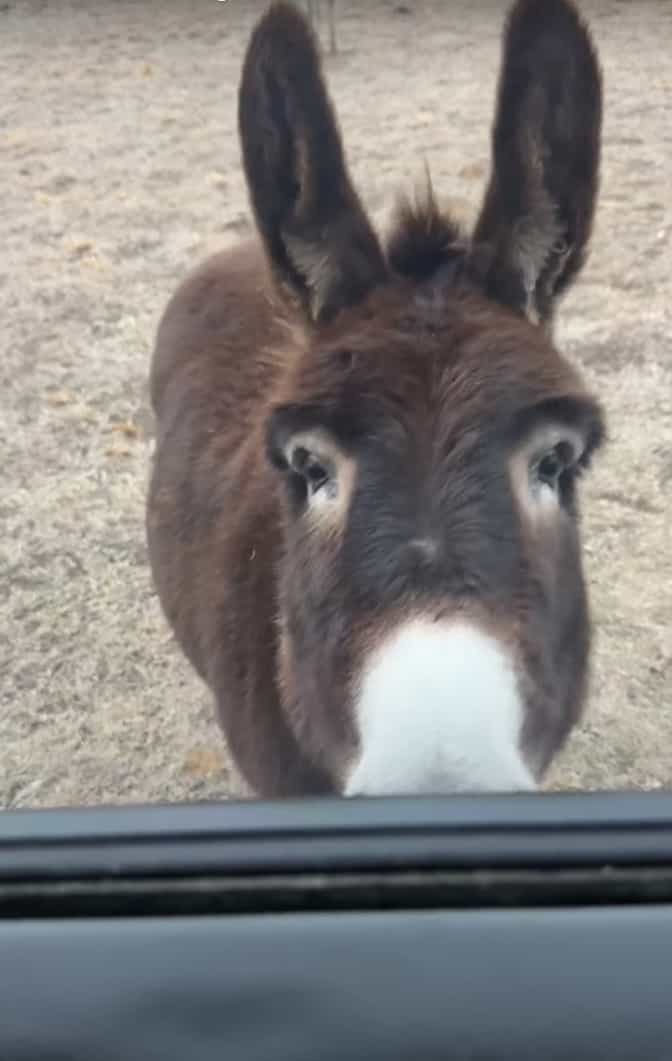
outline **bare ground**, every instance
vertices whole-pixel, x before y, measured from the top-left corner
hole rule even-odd
[[[16,0],[0,4],[0,195],[1,417],[2,487],[0,498],[0,806],[202,799],[240,791],[212,714],[209,697],[176,650],[149,582],[142,512],[152,435],[146,390],[148,359],[158,316],[176,281],[205,254],[237,237],[248,225],[235,130],[235,92],[246,36],[262,5],[254,0],[163,0]],[[603,191],[592,257],[582,281],[566,303],[560,337],[607,403],[613,441],[587,484],[584,504],[588,571],[598,632],[592,700],[585,724],[572,741],[550,783],[565,787],[663,787],[672,783],[672,348],[671,87],[672,5],[663,0],[583,0],[603,59],[606,92]],[[374,211],[384,206],[399,185],[417,180],[427,159],[437,187],[468,213],[476,207],[485,174],[503,2],[499,0],[414,0],[411,14],[393,0],[362,3],[339,4],[340,54],[326,63],[356,175]]]

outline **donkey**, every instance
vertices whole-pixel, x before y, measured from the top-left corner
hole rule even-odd
[[[534,790],[584,710],[592,627],[582,564],[577,482],[606,435],[602,407],[552,341],[554,311],[585,262],[597,196],[602,112],[601,72],[588,31],[570,0],[516,0],[506,24],[494,123],[490,179],[473,230],[468,236],[439,204],[428,178],[426,193],[400,200],[386,238],[377,234],[353,186],[312,28],[296,6],[273,2],[252,30],[239,89],[238,132],[257,236],[209,258],[180,284],[160,318],[150,374],[157,438],[146,519],[151,569],[161,605],[183,652],[212,692],[232,756],[248,785],[261,798]]]

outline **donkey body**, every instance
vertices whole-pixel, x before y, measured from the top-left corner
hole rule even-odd
[[[601,77],[587,30],[569,0],[517,0],[507,22],[492,142],[492,172],[475,229],[468,237],[438,207],[430,190],[418,204],[402,201],[384,243],[374,232],[349,176],[313,33],[296,7],[274,2],[252,33],[243,67],[238,106],[242,157],[259,237],[207,260],[176,290],[160,321],[150,375],[159,434],[146,514],[151,565],[161,604],[185,654],[212,691],[231,752],[246,781],[262,796],[524,790],[535,787],[582,712],[589,663],[590,619],[582,569],[576,483],[604,436],[601,409],[578,373],[552,345],[552,319],[557,302],[584,264],[597,195],[601,112]]]

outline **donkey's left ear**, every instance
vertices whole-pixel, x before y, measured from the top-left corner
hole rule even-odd
[[[570,285],[584,264],[593,221],[598,188],[602,108],[601,73],[588,32],[571,0],[517,0],[510,14],[504,37],[496,114],[492,135],[492,168],[488,190],[474,232],[474,246],[487,245],[487,293],[536,322],[551,323],[556,298]]]

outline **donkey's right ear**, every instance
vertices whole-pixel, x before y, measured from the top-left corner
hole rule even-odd
[[[317,43],[308,22],[291,3],[275,2],[257,24],[247,49],[239,92],[238,119],[244,169],[254,216],[277,283],[315,321],[327,319],[343,307],[358,301],[385,276],[386,268],[381,247],[349,177],[339,131],[323,79]]]

